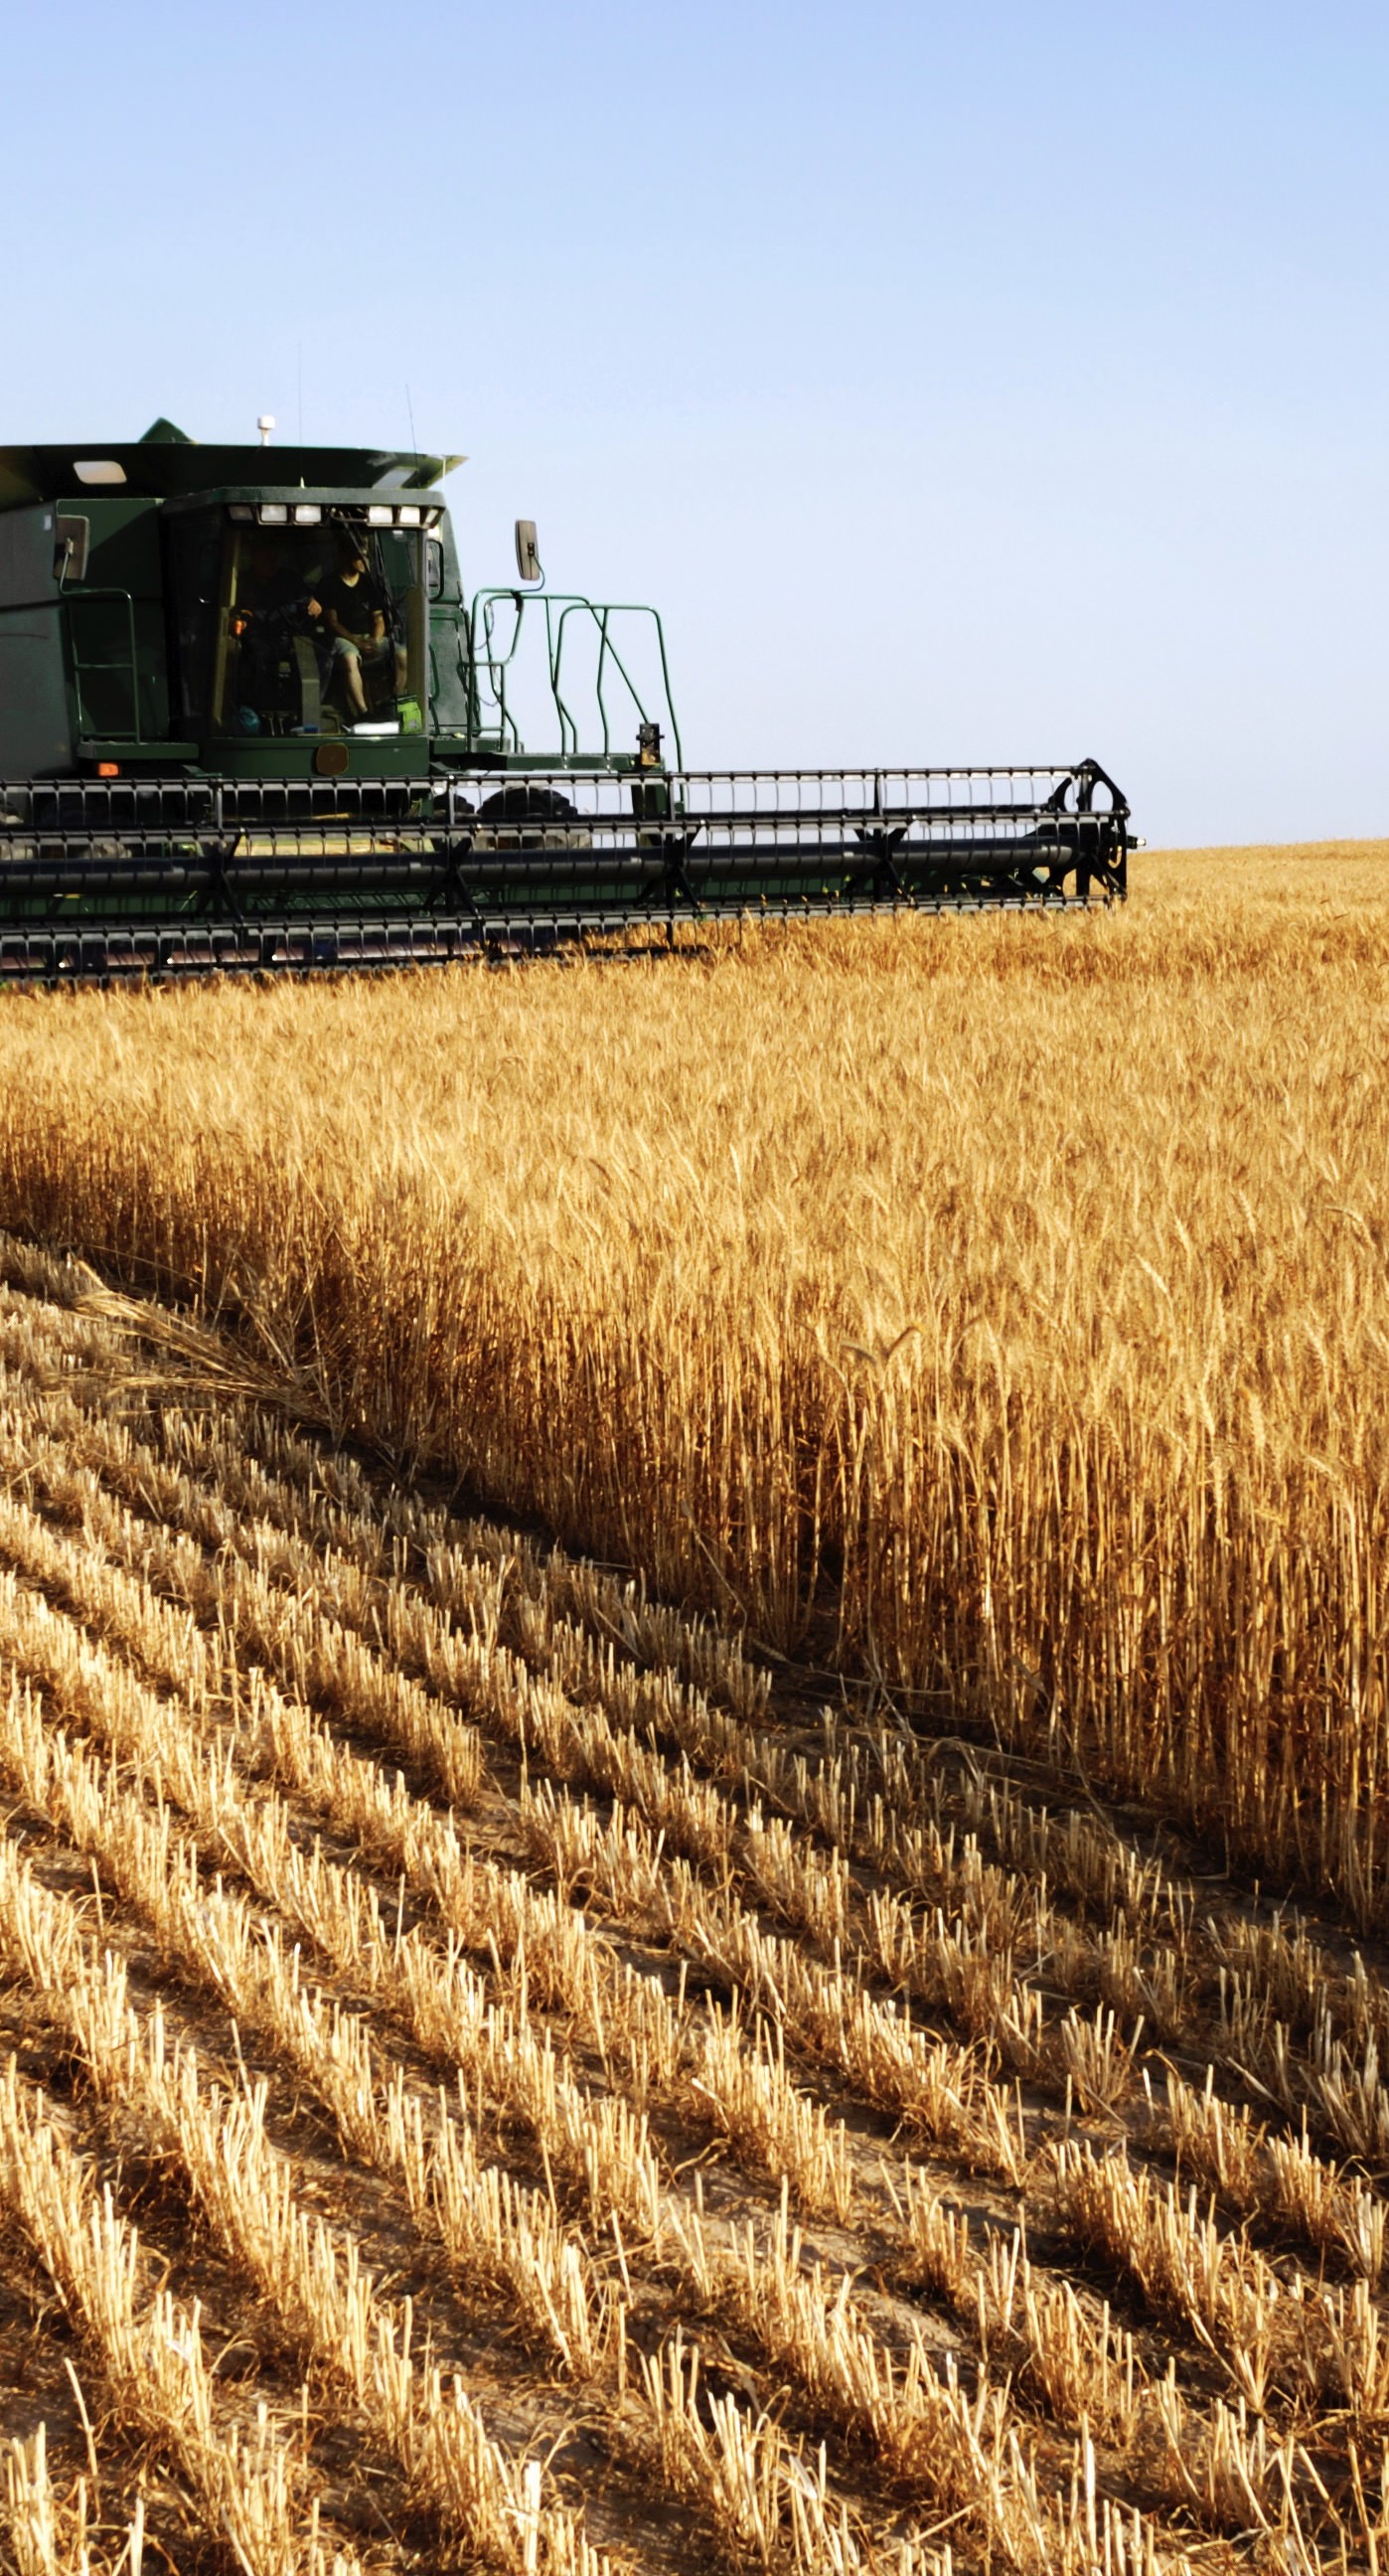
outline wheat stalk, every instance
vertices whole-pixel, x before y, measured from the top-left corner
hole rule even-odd
[[[9,2541],[19,2576],[93,2576],[87,2537],[88,2523],[86,2481],[79,2479],[70,2502],[61,2502],[54,2491],[48,2463],[46,2429],[42,2423],[28,2443],[15,2438],[6,2447],[4,2458]]]
[[[0,2086],[0,2192],[29,2234],[71,2317],[97,2350],[113,2398],[126,2417],[171,2453],[195,2490],[208,2528],[229,2537],[244,2566],[259,2576],[328,2576],[318,2536],[318,2503],[310,2504],[298,2466],[275,2438],[263,2407],[252,2433],[230,2425],[202,2353],[197,2313],[182,2311],[163,2290],[145,2306],[139,2296],[139,2239],[114,2208],[109,2188],[97,2196],[79,2160],[47,2118],[41,2095],[20,2082],[12,2059]]]

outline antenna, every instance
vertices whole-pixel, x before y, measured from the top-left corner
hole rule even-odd
[[[258,417],[257,426],[260,436],[260,440],[263,447],[268,447],[270,443],[270,437],[276,426],[276,421],[273,415],[263,414]]]
[[[418,447],[413,416],[413,407],[410,387],[407,382],[405,386],[411,439],[412,452],[418,453]]]

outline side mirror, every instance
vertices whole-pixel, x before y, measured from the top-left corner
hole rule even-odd
[[[519,518],[515,524],[515,543],[517,567],[520,580],[526,584],[542,582],[544,576],[537,549],[537,532],[535,522]]]
[[[54,560],[54,576],[60,585],[84,582],[87,574],[91,521],[84,515],[59,513],[56,520]]]

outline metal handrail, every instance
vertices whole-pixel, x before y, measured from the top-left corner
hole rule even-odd
[[[506,673],[515,658],[522,633],[526,608],[533,604],[545,608],[545,650],[550,687],[560,725],[560,757],[578,753],[578,733],[571,714],[559,695],[552,608],[562,602],[590,606],[579,594],[524,593],[514,586],[498,585],[481,589],[475,594],[468,627],[474,643],[471,666],[474,703],[480,715],[480,701],[474,684],[485,659],[489,683],[497,709],[503,750],[509,733],[512,749],[518,753],[523,749],[516,720],[509,713],[506,701]],[[493,649],[493,620],[495,604],[503,599],[513,602],[517,611],[515,628],[508,651],[499,655]],[[475,651],[479,610],[486,643],[485,658]]]
[[[567,622],[575,614],[592,618],[599,634],[599,658],[595,686],[605,759],[611,755],[611,724],[603,685],[607,662],[612,661],[642,722],[648,721],[648,709],[610,633],[610,620],[617,615],[650,617],[655,627],[666,718],[674,745],[677,766],[682,757],[662,620],[656,610],[645,603],[595,603],[587,595],[520,591],[513,584],[484,587],[475,593],[467,622],[472,651],[466,673],[475,738],[481,731],[478,680],[484,667],[498,716],[501,748],[522,751],[518,725],[507,707],[507,673],[516,658],[528,606],[544,610],[546,659],[550,690],[559,724],[561,758],[580,756],[580,731],[562,687],[562,660]],[[494,650],[494,613],[497,602],[510,600],[516,608],[516,626],[505,653]],[[479,629],[484,642],[478,651]]]
[[[642,723],[648,721],[648,709],[609,632],[609,621],[615,615],[648,616],[655,626],[666,714],[674,747],[676,768],[683,766],[681,742],[671,689],[663,625],[659,612],[643,603],[597,603],[576,597],[565,606],[558,621],[553,661],[553,687],[557,704],[567,714],[560,691],[559,678],[567,622],[574,613],[587,611],[599,628],[600,644],[595,690],[602,728],[604,757],[610,756],[611,746],[608,712],[603,689],[604,663],[611,656]],[[577,752],[577,730],[569,719],[575,738],[571,747]]]

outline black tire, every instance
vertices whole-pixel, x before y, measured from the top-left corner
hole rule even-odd
[[[570,801],[556,791],[518,783],[508,786],[484,800],[479,809],[478,820],[515,826],[527,824],[566,823],[578,820],[577,810]]]

